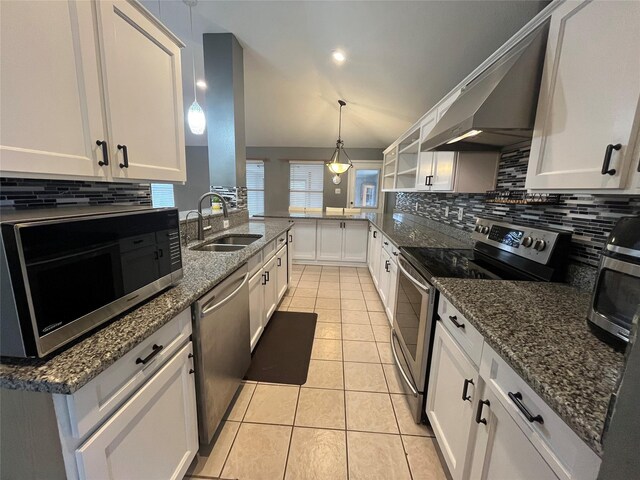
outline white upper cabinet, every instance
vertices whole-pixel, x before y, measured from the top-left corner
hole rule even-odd
[[[109,122],[113,140],[110,150],[114,160],[113,177],[119,179],[148,179],[172,181],[186,181],[183,104],[182,97],[180,47],[169,34],[129,2],[102,0],[99,4],[99,29],[103,45],[105,93]],[[128,162],[124,160],[127,151]]]
[[[98,165],[103,160],[101,148],[95,142],[108,140],[103,119],[102,102],[93,23],[93,3],[71,1],[39,2],[22,1],[0,2],[0,56],[2,60],[0,88],[0,124],[0,166],[3,175],[11,174],[15,176],[35,174],[51,178],[73,175],[107,179],[110,167]]]
[[[180,58],[181,43],[158,23],[137,3],[121,1],[84,1],[70,0],[50,2],[1,2],[1,121],[0,146],[2,175],[41,178],[78,178],[108,181],[137,180],[186,181],[186,176]]]
[[[430,191],[449,191],[453,190],[456,164],[456,152],[433,152],[433,156],[432,177],[430,182],[431,186]],[[439,105],[437,111],[437,120],[439,122],[459,95],[459,92],[456,92]]]
[[[434,152],[430,151],[420,151],[419,155],[418,170],[416,178],[416,189],[422,191],[427,191],[431,190],[432,168],[433,166]],[[435,109],[421,122],[421,135],[420,142],[422,143],[433,129],[437,121],[437,110]]]
[[[640,2],[612,2],[602,1],[584,2],[568,1],[557,8],[552,14],[543,75],[531,151],[526,187],[530,189],[625,189],[629,168],[636,169],[638,158],[631,167],[634,135],[637,130],[640,81]],[[606,161],[607,145],[618,146],[618,150],[610,149],[610,162]]]

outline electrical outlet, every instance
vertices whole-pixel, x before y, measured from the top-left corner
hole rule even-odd
[[[419,202],[416,201],[415,203],[414,210],[415,211],[417,212],[419,208]]]
[[[444,209],[444,213],[445,217],[448,217],[449,215],[449,206],[445,206]]]
[[[457,217],[459,221],[462,221],[463,219],[463,208],[461,207],[459,207]]]
[[[229,226],[230,224],[228,219],[224,219],[223,222],[223,228],[225,229],[229,228]]]

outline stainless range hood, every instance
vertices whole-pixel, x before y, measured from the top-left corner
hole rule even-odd
[[[545,24],[529,35],[504,56],[464,87],[462,92],[421,145],[421,151],[497,151],[506,146],[531,139],[534,123],[548,31],[548,25]]]

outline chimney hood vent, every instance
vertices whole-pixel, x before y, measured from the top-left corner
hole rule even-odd
[[[548,23],[537,29],[516,45],[513,49],[464,87],[461,94],[454,102],[421,145],[421,151],[497,151],[507,146],[531,139],[534,125],[548,30]]]

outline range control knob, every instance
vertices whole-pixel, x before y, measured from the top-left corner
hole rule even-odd
[[[526,236],[522,241],[522,246],[528,248],[529,246],[530,248],[533,243],[533,238],[530,236]]]
[[[482,226],[483,225],[480,224],[476,225],[474,230],[477,232],[481,232],[482,230]]]
[[[486,234],[488,234],[490,229],[489,228],[488,226],[482,226],[482,228],[481,233]]]
[[[536,239],[536,240],[533,246],[534,250],[538,251],[542,251],[546,248],[546,244],[545,240],[540,239]]]

